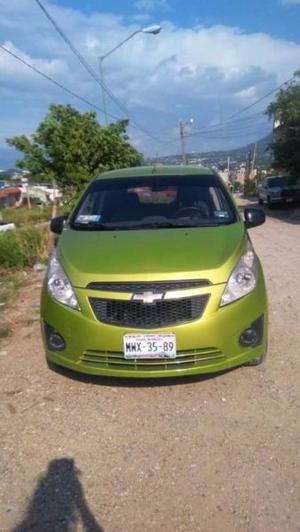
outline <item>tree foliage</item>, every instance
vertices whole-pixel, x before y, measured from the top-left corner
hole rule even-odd
[[[267,115],[280,125],[275,129],[273,142],[271,145],[274,157],[274,167],[286,170],[290,174],[292,178],[300,178],[300,71],[295,74],[295,80],[285,89],[281,89],[276,100],[269,105],[267,109]]]
[[[71,106],[52,104],[48,113],[38,127],[35,133],[30,137],[24,135],[6,139],[9,145],[24,153],[24,159],[17,161],[17,166],[30,172],[30,176],[42,178],[46,181],[55,180],[59,186],[65,190],[70,189],[80,190],[87,182],[103,171],[125,167],[141,165],[142,156],[132,147],[126,134],[127,120],[122,120],[103,128],[97,121],[95,112],[81,113]]]

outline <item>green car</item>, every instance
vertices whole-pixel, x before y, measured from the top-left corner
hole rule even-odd
[[[177,167],[140,167],[106,172],[90,183],[68,220],[58,216],[51,221],[51,231],[60,235],[49,265],[42,291],[41,315],[44,344],[48,361],[86,374],[139,378],[193,375],[221,371],[244,364],[255,365],[263,361],[267,347],[267,304],[265,284],[261,266],[246,229],[262,224],[265,219],[263,211],[245,208],[243,220],[221,178],[208,168]]]

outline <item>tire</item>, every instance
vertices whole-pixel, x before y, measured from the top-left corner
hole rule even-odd
[[[274,204],[271,203],[270,198],[269,196],[267,199],[267,203],[268,207],[270,210],[274,209]]]
[[[50,369],[52,371],[57,372],[57,370],[59,367],[59,366],[51,361],[46,357],[46,362],[49,370]]]
[[[263,363],[266,357],[266,353],[263,353],[262,355],[251,360],[247,363],[246,362],[246,366],[257,366]]]
[[[258,201],[259,205],[263,205],[263,203],[264,203],[262,198],[258,197]]]

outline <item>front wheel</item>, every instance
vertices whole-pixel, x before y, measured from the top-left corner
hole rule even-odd
[[[258,197],[258,201],[259,205],[263,205],[263,199],[260,197]]]
[[[270,210],[274,208],[274,205],[271,201],[269,196],[268,195],[267,202],[268,207]]]

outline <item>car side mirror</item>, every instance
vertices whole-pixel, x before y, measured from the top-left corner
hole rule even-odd
[[[244,216],[246,228],[251,229],[249,228],[255,227],[261,225],[265,222],[265,213],[261,209],[249,208],[245,208],[244,212]]]
[[[50,226],[50,230],[54,233],[59,235],[62,233],[64,225],[65,217],[66,216],[59,216],[51,219]]]

